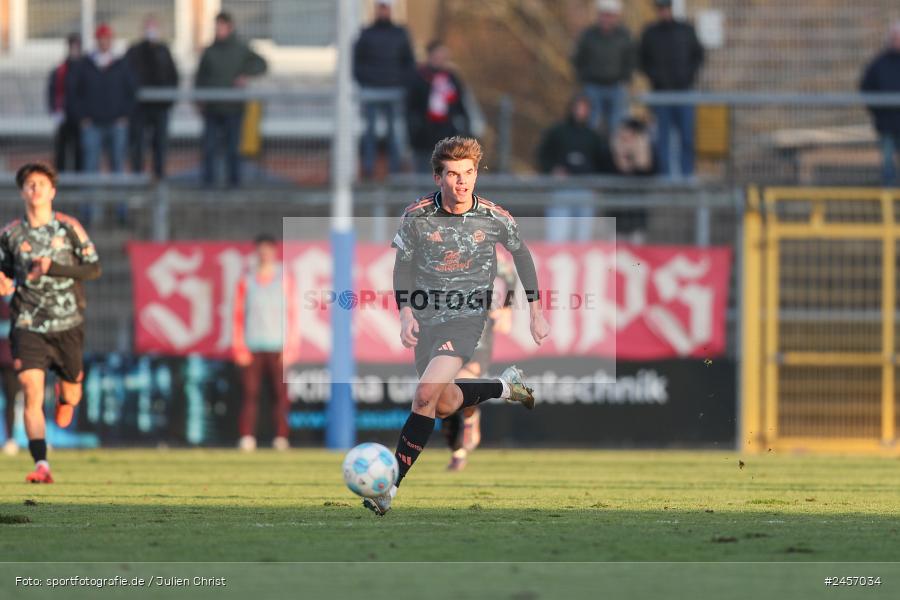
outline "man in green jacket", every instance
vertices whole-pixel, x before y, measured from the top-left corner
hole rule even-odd
[[[242,88],[246,86],[249,77],[262,74],[267,70],[267,62],[236,35],[232,16],[226,12],[220,12],[215,19],[215,41],[203,52],[195,77],[195,88]],[[202,179],[205,186],[212,186],[214,182],[215,164],[217,149],[224,146],[229,186],[234,187],[240,186],[240,158],[238,152],[244,105],[242,101],[218,101],[201,103],[200,108],[204,117],[204,129]],[[224,143],[219,142],[224,137]]]
[[[598,17],[596,24],[586,29],[579,39],[572,60],[578,79],[591,103],[591,127],[598,128],[601,122],[607,134],[611,135],[627,115],[627,90],[636,62],[636,48],[628,31],[621,23],[622,4],[620,0],[597,0]]]

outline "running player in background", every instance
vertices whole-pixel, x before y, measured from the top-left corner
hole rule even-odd
[[[508,293],[515,290],[518,280],[515,271],[506,254],[498,254],[497,275],[493,284],[493,295],[494,301],[483,331],[471,359],[459,372],[457,379],[476,379],[487,376],[490,369],[495,333],[509,333],[511,328],[512,310],[512,295]],[[448,471],[461,471],[466,467],[469,455],[480,444],[481,436],[480,424],[481,418],[481,410],[479,406],[470,406],[442,420],[442,429],[451,452],[451,459],[447,467]]]
[[[471,358],[484,329],[491,303],[492,287],[497,270],[496,244],[501,244],[511,253],[530,307],[530,330],[535,343],[541,344],[549,333],[549,326],[543,315],[535,266],[530,253],[520,238],[517,223],[505,209],[474,194],[477,171],[482,155],[480,144],[472,138],[452,137],[439,141],[432,155],[433,180],[440,188],[407,208],[392,244],[397,250],[394,269],[394,290],[400,314],[402,344],[415,348],[415,363],[420,379],[416,389],[411,413],[401,431],[396,452],[399,468],[398,483],[382,496],[364,499],[362,504],[379,515],[386,514],[400,484],[426,444],[434,428],[435,417],[445,418],[463,408],[475,406],[488,399],[499,398],[533,408],[535,400],[530,389],[525,386],[521,370],[509,366],[498,379],[456,380],[459,371]]]
[[[53,483],[47,456],[44,409],[45,372],[48,368],[57,373],[55,422],[60,427],[67,427],[72,421],[75,408],[82,398],[84,332],[83,328],[85,299],[82,282],[98,278],[101,272],[100,263],[94,245],[76,218],[53,211],[52,204],[56,194],[56,172],[43,163],[28,163],[16,172],[16,182],[24,202],[25,216],[9,223],[0,234],[0,295],[14,294],[11,303],[12,326],[10,335],[15,369],[25,394],[24,423],[35,468],[25,479],[30,483]]]

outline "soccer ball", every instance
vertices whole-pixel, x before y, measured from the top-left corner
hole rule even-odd
[[[395,456],[385,446],[375,443],[363,443],[350,450],[343,461],[343,472],[344,480],[349,489],[361,497],[376,497],[388,491],[394,484],[398,478],[399,467]]]

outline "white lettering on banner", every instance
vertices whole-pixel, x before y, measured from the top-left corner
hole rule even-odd
[[[641,259],[625,249],[619,249],[616,253],[616,272],[622,276],[624,283],[623,304],[616,306],[616,330],[624,330],[637,318],[642,314],[645,309],[647,301],[647,284],[649,273],[649,266],[642,264]]]
[[[161,298],[169,299],[176,295],[188,302],[190,308],[187,324],[163,303],[150,303],[141,310],[138,318],[145,329],[160,340],[180,351],[189,348],[211,332],[213,327],[213,288],[211,283],[198,277],[185,277],[197,271],[203,262],[203,251],[198,249],[188,256],[173,249],[167,251],[147,268],[147,276]]]
[[[596,297],[595,306],[590,306],[581,312],[582,320],[579,330],[580,338],[576,351],[581,354],[596,344],[602,342],[615,333],[616,323],[616,278],[615,267],[611,258],[610,253],[597,250],[591,250],[584,257],[584,297]]]
[[[310,292],[318,294],[323,290],[331,290],[332,264],[331,255],[318,247],[313,247],[293,258],[290,266],[295,286],[295,293],[301,297],[295,307],[301,340],[306,341],[323,353],[331,352],[331,340],[330,312],[319,311],[319,304],[322,300],[321,296],[316,298],[316,302],[309,302],[307,296]]]
[[[551,275],[551,288],[557,296],[558,307],[549,312],[551,329],[550,340],[560,352],[567,352],[575,341],[578,334],[578,327],[575,321],[576,317],[576,310],[571,309],[570,300],[577,292],[576,283],[578,272],[578,262],[570,253],[554,253],[547,262]],[[528,342],[533,345],[529,329]]]
[[[392,352],[403,352],[403,345],[399,335],[399,320],[393,297],[387,299],[387,307],[374,310],[361,310],[355,317],[355,328],[360,328],[379,338],[380,341],[389,346]],[[369,293],[393,289],[393,272],[395,252],[389,251],[384,253],[370,264],[365,272]],[[374,306],[381,307],[382,297],[375,297]]]
[[[622,375],[615,377],[600,369],[591,375],[581,376],[560,375],[553,370],[534,374],[535,393],[540,397],[542,403],[553,404],[664,405],[669,402],[668,378],[654,369],[642,369],[633,375]],[[390,402],[404,406],[411,402],[418,381],[414,377],[365,375],[352,380],[353,397],[358,403],[371,404]],[[292,368],[290,374],[288,393],[292,403],[303,405],[316,405],[326,402],[330,394],[330,383],[327,370],[315,368],[300,369]],[[504,403],[503,399],[492,399],[488,403]],[[388,383],[386,398],[384,383]]]
[[[678,280],[696,280],[701,278],[709,271],[710,263],[705,259],[693,263],[682,255],[678,255],[667,263],[656,270],[653,276],[654,285],[661,299],[666,302],[680,301],[689,308],[688,328],[684,327],[680,319],[662,305],[651,306],[646,312],[644,319],[650,329],[657,335],[670,343],[679,356],[689,355],[694,349],[710,340],[712,336],[712,317],[714,296],[711,288],[692,283],[681,285]]]
[[[223,294],[222,300],[218,306],[217,313],[219,317],[220,325],[219,339],[216,345],[217,350],[224,351],[231,347],[233,331],[233,318],[236,289],[241,278],[247,271],[247,265],[251,261],[236,249],[226,249],[217,256],[217,262],[220,268]]]

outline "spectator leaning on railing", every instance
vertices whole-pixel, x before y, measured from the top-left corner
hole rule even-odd
[[[622,4],[620,0],[598,0],[596,4],[598,11],[598,21],[583,32],[577,44],[572,60],[578,79],[591,104],[591,125],[596,129],[602,124],[607,133],[614,131],[627,115],[628,88],[636,62],[636,48],[629,32],[621,23]]]
[[[249,77],[263,74],[267,69],[267,62],[236,35],[232,16],[226,12],[220,12],[215,19],[215,40],[202,54],[195,78],[195,87],[200,88],[242,88],[247,85]],[[241,180],[239,146],[244,107],[244,103],[240,101],[216,101],[199,103],[204,119],[202,182],[207,186],[213,185],[217,152],[220,145],[220,137],[224,139],[224,144],[229,186],[238,187]]]
[[[171,88],[178,86],[179,74],[168,47],[160,39],[160,29],[158,20],[155,15],[147,15],[143,25],[143,39],[129,48],[126,58],[134,73],[140,86],[150,88],[154,87]],[[144,170],[144,157],[145,133],[149,130],[153,156],[153,173],[158,178],[164,178],[169,116],[172,102],[166,101],[144,101],[138,102],[131,116],[129,136],[131,155],[131,167],[134,172],[139,173]]]
[[[655,0],[659,19],[645,29],[642,36],[640,50],[640,65],[656,91],[680,91],[692,89],[704,58],[704,51],[691,24],[674,19],[671,0]],[[675,165],[670,156],[670,135],[673,128],[677,129],[680,143],[680,174],[684,177],[692,177],[694,170],[694,107],[689,105],[656,106],[654,110],[657,128],[657,157],[661,172],[670,176],[676,175]]]
[[[900,20],[894,22],[890,28],[887,47],[865,68],[860,87],[863,92],[877,92],[900,93]],[[869,107],[879,139],[882,153],[882,179],[885,186],[893,186],[897,184],[896,156],[900,149],[900,107]]]
[[[353,57],[353,76],[361,88],[373,88],[381,90],[395,90],[402,95],[414,75],[415,63],[407,30],[391,21],[392,0],[377,0],[375,8],[375,22],[362,31],[354,46]],[[387,122],[387,147],[390,172],[398,172],[401,167],[400,147],[394,122],[402,118],[398,113],[404,101],[396,102],[376,100],[360,102],[366,128],[361,139],[363,176],[370,178],[374,173],[377,150],[376,122],[380,113]]]
[[[578,95],[570,102],[565,119],[551,126],[543,135],[537,151],[537,162],[541,172],[560,176],[597,174],[605,158],[606,146],[604,139],[589,125],[590,103],[585,95]],[[574,224],[574,238],[579,241],[587,241],[590,237],[594,211],[590,203],[590,194],[583,191],[565,189],[555,193],[546,211],[547,240],[551,242],[562,242],[568,240]]]
[[[99,172],[101,151],[105,151],[109,162],[110,171],[117,173],[122,172],[127,142],[127,123],[134,106],[137,88],[136,81],[127,62],[112,51],[113,31],[106,23],[98,25],[95,34],[97,49],[74,64],[71,75],[67,80],[67,98],[71,100],[74,113],[80,121],[84,168],[88,172]]]
[[[65,60],[50,72],[47,89],[48,109],[53,118],[55,126],[54,145],[54,160],[57,171],[75,170],[80,172],[83,168],[83,159],[81,145],[80,127],[77,116],[74,112],[74,103],[67,97],[67,82],[76,64],[81,59],[82,49],[81,37],[77,34],[70,34],[67,38],[67,55]]]

